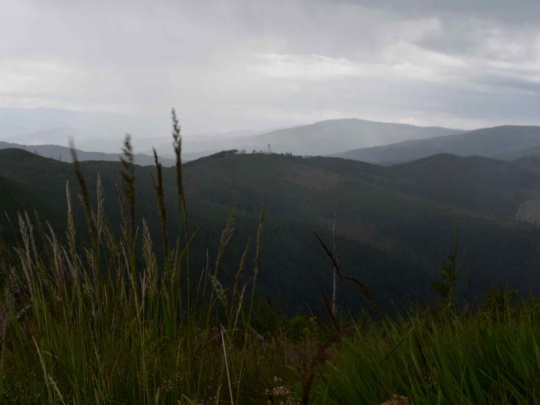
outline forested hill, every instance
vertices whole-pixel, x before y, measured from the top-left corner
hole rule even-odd
[[[334,158],[304,158],[280,155],[223,153],[185,164],[183,170],[190,226],[198,231],[193,243],[193,268],[199,271],[206,264],[206,251],[214,261],[220,233],[235,201],[240,201],[235,235],[224,263],[223,274],[232,277],[238,265],[235,261],[244,247],[249,233],[253,236],[262,200],[266,197],[267,217],[258,293],[269,297],[278,308],[289,311],[322,310],[317,280],[329,291],[332,267],[314,236],[314,230],[330,244],[333,213],[336,213],[337,246],[342,271],[355,276],[366,283],[381,306],[390,309],[407,299],[428,302],[435,296],[429,282],[439,278],[440,261],[453,249],[456,225],[460,227],[460,250],[465,268],[470,269],[472,291],[476,296],[489,285],[503,281],[526,292],[530,289],[540,293],[540,282],[535,275],[540,263],[540,236],[534,226],[514,221],[514,216],[523,202],[540,197],[540,174],[529,165],[475,157],[469,158],[441,155],[403,165],[386,167]],[[65,187],[68,180],[76,205],[77,183],[72,165],[44,158],[19,150],[2,150],[0,154],[0,193],[14,197],[0,200],[4,238],[12,238],[6,218],[13,218],[19,209],[34,209],[53,219],[53,224],[61,233],[65,224]],[[105,192],[104,205],[112,224],[120,220],[115,183],[120,177],[121,164],[106,162],[82,162],[82,167],[90,189],[94,190],[98,172],[101,176]],[[139,218],[145,217],[158,245],[161,239],[152,179],[156,168],[137,166],[135,171],[137,211]],[[163,170],[171,240],[176,237],[176,180],[174,168]],[[364,305],[352,286],[344,285],[341,297],[345,305],[355,310]],[[458,283],[458,296],[463,299],[467,294],[467,281],[462,277]],[[77,209],[78,235],[84,237],[84,220],[81,211]]]
[[[335,154],[339,157],[386,165],[407,162],[437,154],[446,153],[462,156],[479,156],[510,160],[533,155],[540,153],[540,126],[514,126],[508,125],[489,128],[484,128],[455,135],[435,137],[429,139],[415,140],[408,140],[401,142],[367,148],[353,149],[343,153]]]

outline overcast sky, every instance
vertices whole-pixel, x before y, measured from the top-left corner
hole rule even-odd
[[[0,107],[48,107],[145,115],[164,115],[174,105],[187,131],[258,129],[315,122],[323,119],[353,117],[373,120],[464,128],[503,124],[540,124],[540,0],[349,0],[151,0],[0,0]]]

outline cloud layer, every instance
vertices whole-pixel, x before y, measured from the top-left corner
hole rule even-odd
[[[526,0],[515,2],[496,0],[467,1],[389,0],[384,1],[280,0],[187,1],[181,0],[132,1],[4,0],[0,15],[0,107],[49,107],[146,115],[164,114],[175,105],[188,131],[261,128],[312,122],[328,118],[353,117],[398,122],[468,128],[506,123],[539,124],[540,90],[540,2]]]

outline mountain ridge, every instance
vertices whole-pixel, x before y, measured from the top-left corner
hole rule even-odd
[[[442,134],[448,135],[460,133],[464,131],[437,127],[423,127],[405,124],[377,122],[355,118],[342,118],[344,119],[323,120],[311,124],[276,130],[255,137],[256,141],[263,145],[270,143],[272,151],[290,153],[302,155],[327,155],[333,153],[332,149],[346,150],[348,145],[361,144],[368,146],[385,144],[395,140],[400,140],[420,138],[424,139]]]
[[[7,149],[21,149],[38,155],[56,160],[70,163],[73,162],[72,153],[70,148],[57,145],[50,145],[46,144],[42,145],[21,145],[19,144],[0,141],[0,150]],[[78,149],[74,149],[79,161],[109,161],[118,162],[122,156],[122,153],[89,152]],[[148,155],[135,153],[133,156],[136,164],[143,166],[149,166],[154,165],[154,157]],[[166,158],[160,158],[160,162],[165,166],[172,166],[176,163],[174,160]]]
[[[238,233],[231,241],[231,249],[236,252],[243,250],[250,231],[257,222],[261,202],[265,198],[267,219],[260,277],[260,290],[291,310],[302,310],[304,301],[315,307],[321,303],[316,279],[328,288],[331,266],[313,236],[314,230],[325,240],[331,237],[332,217],[336,212],[336,242],[340,252],[340,265],[350,274],[364,281],[379,302],[428,299],[431,289],[429,281],[438,278],[437,268],[442,254],[453,246],[456,225],[460,225],[460,246],[467,251],[467,263],[473,271],[472,289],[482,291],[491,280],[502,280],[525,290],[532,286],[540,291],[540,284],[531,276],[540,263],[536,247],[540,240],[534,227],[513,220],[523,201],[540,198],[540,173],[521,167],[518,163],[482,158],[465,158],[443,155],[399,166],[387,167],[336,158],[317,157],[307,158],[274,154],[243,154],[229,151],[183,165],[183,178],[191,225],[200,229],[192,247],[194,268],[204,268],[207,251],[213,252],[231,208],[238,201],[235,227]],[[68,181],[73,195],[77,184],[72,164],[44,158],[21,150],[0,149],[0,177],[43,198],[43,204],[53,209],[61,227],[65,227],[65,188]],[[80,163],[92,196],[99,173],[104,189],[104,209],[113,223],[121,220],[115,185],[123,166],[117,162],[88,161]],[[150,231],[158,241],[161,237],[152,180],[156,168],[135,166],[137,216],[145,218]],[[163,178],[170,231],[175,232],[178,219],[175,168],[163,168]],[[493,190],[507,185],[520,176],[526,179],[504,194],[493,194]],[[14,217],[20,206],[0,201],[0,211]],[[238,263],[228,262],[225,256],[223,275],[234,278]],[[356,294],[344,293],[343,302],[357,308]],[[457,297],[466,297],[467,286],[461,280],[456,287]],[[84,223],[84,214],[74,203],[76,219]],[[83,237],[85,229],[80,229],[77,237]],[[433,186],[434,180],[442,184],[439,188]]]
[[[421,139],[437,136],[461,133],[461,130],[430,126],[426,127],[407,124],[371,121],[357,118],[343,118],[337,119],[323,120],[305,125],[296,125],[270,130],[229,131],[218,135],[209,132],[207,136],[188,135],[183,137],[183,151],[194,158],[224,150],[236,149],[249,151],[267,151],[269,146],[271,151],[281,153],[291,153],[299,155],[325,155],[342,152],[356,148],[379,145],[410,139]],[[68,137],[75,138],[76,145],[83,150],[98,152],[121,152],[123,134],[131,133],[135,150],[150,155],[153,147],[164,157],[170,157],[169,129],[166,118],[158,121],[157,117],[148,117],[101,113],[94,113],[55,109],[0,109],[0,139],[6,142],[21,144],[56,144],[67,146]]]
[[[448,153],[460,156],[470,156],[474,155],[511,160],[530,155],[540,152],[540,127],[534,126],[503,125],[489,128],[483,128],[454,135],[438,137],[421,140],[410,140],[377,147],[355,149],[342,153],[334,154],[334,156],[378,164],[387,165],[402,163],[441,153]]]

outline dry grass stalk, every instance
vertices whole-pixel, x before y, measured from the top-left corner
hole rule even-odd
[[[351,276],[344,276],[345,279],[350,281],[354,283],[360,290],[365,297],[372,310],[378,319],[382,321],[383,315],[366,285],[360,281],[356,278]]]
[[[254,276],[253,285],[256,282],[259,269],[259,265],[262,248],[262,240],[264,228],[266,211],[266,199],[264,198],[261,204],[261,206],[258,226],[257,233],[256,248],[256,252],[254,262]]]
[[[168,234],[167,223],[167,212],[165,202],[163,182],[162,166],[159,160],[157,153],[153,148],[154,160],[157,172],[157,182],[153,175],[152,180],[158,205],[158,214],[159,216],[162,234],[162,239],[165,261],[165,265],[166,269],[169,269],[169,255],[170,257],[169,248]]]
[[[330,303],[328,298],[323,289],[319,281],[318,285],[325,307],[325,309],[330,318],[331,321],[335,329],[338,330],[339,326],[333,312],[333,308],[330,307]]]
[[[222,233],[219,247],[214,271],[214,275],[217,276],[218,272],[225,250],[229,243],[234,232],[235,220],[238,208],[238,201],[236,201],[230,215],[226,222],[226,225]]]
[[[123,153],[121,158],[122,168],[121,174],[124,185],[124,191],[127,197],[127,200],[129,204],[130,214],[130,230],[133,241],[135,241],[136,223],[135,185],[135,175],[134,158],[130,135],[126,134],[124,142]]]
[[[81,197],[80,198],[84,211],[87,221],[93,246],[96,248],[97,246],[97,231],[93,213],[91,206],[89,194],[85,178],[79,161],[78,160],[73,139],[70,139],[70,147],[76,176],[79,184]]]
[[[183,183],[182,162],[181,158],[182,148],[181,128],[177,117],[175,109],[172,109],[173,134],[173,144],[176,160],[176,168],[177,186],[179,210],[183,214],[184,224],[184,233],[186,243],[189,239],[188,216],[187,210],[187,206],[184,191]]]
[[[222,325],[220,323],[219,328],[220,334],[223,351],[224,360],[226,371],[228,386],[230,397],[231,404],[234,405],[235,401],[234,401],[232,385],[231,377],[229,368],[229,364],[226,347],[223,329]]]
[[[66,234],[71,255],[72,258],[76,256],[76,230],[74,220],[71,195],[70,188],[68,180],[66,183],[66,191],[67,213],[67,229]]]

